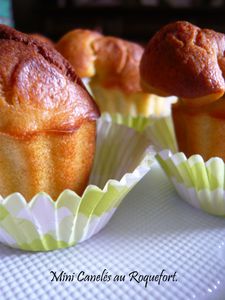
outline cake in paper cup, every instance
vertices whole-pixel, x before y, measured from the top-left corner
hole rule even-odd
[[[225,35],[208,29],[202,29],[190,23],[183,21],[179,21],[165,26],[155,34],[148,44],[143,55],[140,68],[142,87],[148,92],[153,92],[165,96],[176,95],[178,99],[177,103],[172,105],[172,111],[173,125],[179,152],[167,145],[160,149],[169,149],[158,153],[156,157],[163,168],[172,181],[179,195],[191,204],[211,214],[224,216],[225,197],[224,192],[224,176],[225,144],[224,140],[225,128],[225,100],[224,96],[225,88],[224,67]],[[166,134],[168,127],[163,132],[155,131],[159,141],[161,136]]]
[[[146,152],[149,142],[145,135],[125,126],[99,119],[97,126],[97,143],[94,164],[89,181],[89,183],[81,196],[71,190],[64,190],[55,201],[46,193],[41,192],[35,195],[29,203],[20,193],[12,194],[4,198],[0,197],[0,242],[11,247],[32,251],[47,251],[72,246],[85,240],[91,237],[98,232],[105,226],[112,216],[121,202],[127,194],[143,177],[148,172],[153,161],[153,156],[146,159]]]
[[[135,116],[140,115],[144,116],[155,115],[166,115],[170,113],[171,103],[175,102],[177,97],[169,97],[166,99],[153,94],[145,93],[140,86],[140,77],[139,66],[144,49],[141,45],[118,38],[109,36],[105,36],[97,32],[83,29],[77,29],[67,33],[60,39],[56,45],[56,49],[72,64],[79,76],[83,79],[91,93],[99,107],[101,112],[108,112],[111,114],[120,113],[124,115],[130,115]]]
[[[144,135],[124,126],[110,122],[102,124],[101,120],[96,124],[99,114],[98,108],[70,64],[51,46],[28,35],[19,32],[1,24],[0,32],[0,168],[0,241],[9,246],[21,249],[35,251],[46,251],[71,246],[90,237],[104,227],[124,197],[135,184],[140,180],[149,169],[148,159],[144,159],[146,149],[149,142]],[[98,138],[96,147],[96,130]]]
[[[87,184],[92,167],[94,157],[96,138],[96,120],[99,116],[99,111],[94,101],[86,90],[70,64],[51,46],[7,26],[1,25],[0,30],[0,152],[0,194],[4,197],[15,192],[21,192],[28,202],[38,191],[45,191],[55,200],[64,189],[71,189],[82,195]]]

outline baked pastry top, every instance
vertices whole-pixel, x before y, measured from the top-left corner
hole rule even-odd
[[[95,120],[99,115],[98,108],[70,64],[52,47],[25,34],[19,32],[5,25],[0,25],[0,132],[7,134],[21,137],[33,134],[37,132],[54,131],[72,131],[79,127],[84,120]]]
[[[167,95],[175,95],[183,99],[188,99],[187,103],[200,105],[214,101],[222,97],[225,91],[225,59],[224,55],[225,47],[225,35],[208,29],[202,29],[187,22],[183,21],[178,21],[167,25],[157,32],[149,42],[143,55],[140,68],[142,85],[144,89],[163,96]]]
[[[31,37],[43,42],[47,43],[52,46],[54,47],[54,42],[49,38],[41,34],[37,33],[32,33],[28,35],[31,36]]]
[[[117,38],[108,36],[105,36],[94,31],[78,29],[70,32],[63,36],[56,46],[56,48],[62,55],[68,59],[75,69],[80,77],[90,77],[99,82],[104,88],[118,88],[122,90],[126,93],[141,92],[139,67],[140,61],[144,50],[140,45]]]
[[[99,33],[94,31],[82,29],[76,29],[65,34],[56,45],[56,49],[70,62],[75,69],[80,78],[87,77],[91,77],[95,75],[95,62],[96,56],[94,52],[93,45],[94,41],[103,36]]]
[[[140,84],[140,77],[139,68],[140,62],[143,52],[143,48],[137,44],[113,37],[106,37],[96,40],[93,44],[93,48],[95,52],[96,58],[95,66],[96,68],[96,75],[98,76],[98,80],[106,87],[117,87],[127,93],[139,92],[142,90]]]

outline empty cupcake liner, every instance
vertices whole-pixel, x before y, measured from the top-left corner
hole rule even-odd
[[[149,142],[145,135],[130,128],[100,119],[97,124],[97,138],[96,153],[92,173],[90,177],[89,184],[81,197],[71,190],[64,190],[55,202],[45,193],[41,192],[34,196],[32,200],[28,203],[21,194],[17,193],[12,194],[5,198],[0,197],[0,242],[11,247],[32,251],[45,251],[68,247],[83,241],[91,237],[102,229],[110,219],[125,196],[141,179],[150,169],[153,159],[149,153],[146,160],[146,152]]]
[[[173,183],[178,195],[193,206],[199,208],[208,213],[219,216],[225,216],[225,164],[222,159],[215,157],[211,158],[206,163],[200,155],[194,155],[188,158],[186,158],[185,154],[181,152],[172,154],[170,150],[163,150],[156,155],[157,160]]]

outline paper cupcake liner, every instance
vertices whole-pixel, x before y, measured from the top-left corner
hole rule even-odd
[[[152,129],[146,133],[151,135],[151,139],[158,152],[155,157],[173,184],[179,196],[193,206],[202,210],[207,213],[219,216],[225,216],[225,165],[222,159],[215,156],[206,162],[205,162],[201,155],[196,154],[188,158],[187,159],[184,153],[178,151],[176,139],[173,124],[171,117],[159,119],[151,125]]]
[[[146,136],[150,139],[156,150],[157,151],[159,151],[163,149],[170,149],[173,153],[177,152],[177,148],[178,150],[175,134],[172,120],[171,116],[168,116],[164,117],[156,118],[158,117],[152,117],[149,122],[150,122],[146,129],[145,130]]]
[[[5,198],[0,197],[0,241],[4,244],[16,248],[32,251],[45,251],[68,247],[83,241],[91,237],[102,229],[110,219],[125,196],[150,169],[151,159],[146,159],[144,155],[149,142],[145,135],[137,132],[130,128],[99,119],[97,126],[98,131],[95,160],[89,184],[81,197],[71,190],[64,190],[55,202],[46,193],[40,192],[28,203],[21,194],[15,193]]]
[[[152,154],[163,149],[168,148],[172,149],[174,153],[177,152],[177,145],[171,116],[163,117],[152,117],[154,116],[148,117],[138,116],[134,117],[130,116],[124,116],[118,113],[114,114],[104,113],[102,115],[102,119],[109,122],[113,122],[122,125],[124,125],[144,134],[149,141],[149,146],[147,150],[147,157],[149,156],[150,160],[152,160]]]
[[[225,217],[225,165],[222,159],[215,157],[211,158],[206,163],[200,155],[194,155],[188,158],[186,158],[185,154],[181,152],[173,154],[170,150],[164,150],[157,153],[156,158],[167,175],[171,180],[179,196],[193,206],[211,214]]]
[[[98,84],[94,81],[89,81],[89,89],[91,90],[96,102],[99,107],[101,112],[108,112],[111,114],[120,113],[126,116],[136,116],[140,115],[145,116],[152,116],[150,115],[162,116],[169,115],[171,111],[171,104],[177,101],[176,97],[160,97],[152,94],[142,93],[134,93],[131,95],[127,95],[118,90],[114,89],[108,89],[104,88]]]
[[[90,78],[86,77],[80,79],[82,80],[82,81],[89,93],[93,96],[92,91],[90,87],[89,81],[90,83]]]
[[[128,115],[130,116],[125,116],[119,113],[111,114],[107,113],[103,113],[101,116],[101,118],[105,121],[109,122],[113,122],[117,124],[126,126],[135,130],[139,132],[144,132],[144,131],[148,126],[154,122],[150,117],[138,116],[132,117],[134,116]]]

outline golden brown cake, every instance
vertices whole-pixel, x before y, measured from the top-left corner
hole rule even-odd
[[[225,100],[224,96],[225,88],[225,60],[224,56],[225,46],[225,35],[208,29],[202,29],[187,22],[180,21],[168,25],[164,27],[152,38],[147,46],[141,62],[140,68],[142,84],[145,89],[150,92],[154,91],[161,95],[175,95],[180,98],[178,103],[174,104],[172,110],[173,117],[176,135],[180,151],[182,151],[188,156],[195,154],[201,154],[205,160],[213,156],[220,156],[225,162]]]
[[[42,42],[48,43],[50,46],[54,47],[54,45],[53,41],[49,38],[41,34],[37,33],[31,33],[33,34],[29,34],[32,38],[36,39]]]
[[[149,95],[148,93],[144,93],[140,85],[140,78],[139,65],[143,53],[143,49],[140,45],[117,38],[105,36],[96,32],[88,30],[76,29],[64,35],[56,45],[56,49],[73,65],[79,76],[85,79],[89,78],[89,84],[92,92],[102,112],[107,111],[113,113],[119,112],[125,114],[136,115],[140,114],[144,115],[155,114],[160,114],[164,109],[165,105],[165,101],[154,95]]]
[[[46,192],[55,200],[64,189],[72,189],[81,195],[87,183],[92,165],[95,147],[96,119],[99,115],[97,107],[70,65],[58,52],[48,45],[1,24],[0,29],[0,194],[4,197],[14,192],[20,192],[28,201],[38,192]]]
[[[69,61],[76,71],[79,77],[83,78],[87,78],[95,76],[95,62],[96,56],[94,52],[93,45],[94,41],[102,36],[100,33],[93,31],[81,29],[77,29],[69,32],[62,37],[56,45],[56,49]]]

